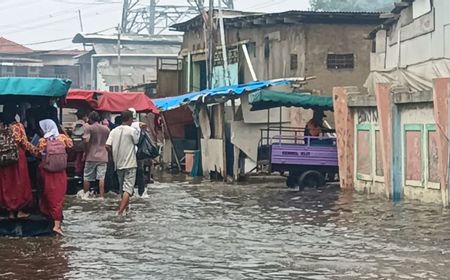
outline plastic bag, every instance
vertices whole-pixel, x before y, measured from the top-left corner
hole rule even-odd
[[[153,159],[159,156],[159,152],[157,147],[156,146],[152,141],[147,133],[142,130],[141,133],[137,147],[138,148],[136,156],[137,156],[137,160]]]

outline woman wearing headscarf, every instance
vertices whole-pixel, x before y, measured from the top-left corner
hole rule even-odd
[[[23,209],[27,208],[31,203],[33,199],[31,183],[28,170],[26,151],[30,152],[34,156],[38,156],[38,150],[28,141],[24,126],[20,123],[16,121],[17,109],[17,105],[11,103],[3,105],[3,124],[5,128],[9,128],[17,145],[18,151],[18,161],[6,166],[0,167],[0,207],[6,209],[9,213],[9,218],[15,218],[15,214],[17,213],[17,218],[27,218],[30,214],[24,212]]]
[[[63,218],[63,209],[64,199],[67,188],[67,178],[66,171],[64,170],[57,172],[51,172],[46,170],[41,163],[39,168],[39,172],[43,187],[43,191],[41,199],[40,209],[43,214],[48,216],[54,220],[54,224],[53,231],[58,234],[63,235],[61,227],[61,222]],[[41,155],[45,156],[46,149],[49,141],[52,140],[56,140],[62,142],[67,149],[72,148],[73,144],[72,140],[64,134],[59,133],[56,123],[50,119],[46,119],[39,122],[39,125],[43,133],[44,137],[39,140],[38,149]]]

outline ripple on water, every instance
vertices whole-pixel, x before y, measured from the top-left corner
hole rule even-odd
[[[227,279],[446,279],[450,269],[450,247],[449,243],[450,213],[437,207],[410,203],[394,204],[370,197],[341,193],[332,187],[321,190],[307,190],[301,193],[287,190],[281,185],[223,185],[219,183],[186,184],[181,182],[155,183],[149,190],[149,198],[133,198],[130,214],[123,219],[114,215],[118,204],[117,196],[109,195],[103,203],[97,200],[81,201],[71,197],[67,198],[64,225],[67,236],[63,238],[28,238],[22,239],[0,238],[0,279]]]

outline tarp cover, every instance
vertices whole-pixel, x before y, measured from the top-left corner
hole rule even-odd
[[[53,78],[30,78],[12,77],[7,78],[0,78],[0,96],[6,95],[23,96],[29,96],[52,97],[61,97],[66,95],[70,87],[72,82],[69,80],[65,80]]]
[[[257,92],[251,93],[249,96],[249,102],[251,106],[251,111],[264,110],[273,108],[284,107],[300,107],[306,109],[320,110],[329,111],[333,111],[333,102],[332,97],[326,96],[315,96],[308,93],[301,93],[279,92],[262,90]]]
[[[98,95],[102,93],[90,90],[74,89],[70,89],[65,99],[64,106],[64,107],[68,108],[72,108],[79,109],[88,107],[91,109],[97,108],[98,104]]]
[[[146,96],[143,92],[111,92],[87,90],[81,90],[77,89],[75,90],[70,90],[66,98],[66,107],[73,108],[79,108],[84,106],[82,105],[89,105],[91,109],[101,111],[115,113],[119,113],[129,109],[129,108],[133,108],[138,112],[148,112],[159,113],[159,109],[155,105],[150,98]]]
[[[143,92],[118,93],[108,92],[104,92],[99,99],[98,105],[96,109],[100,111],[103,111],[115,113],[119,113],[127,110],[130,108],[134,108],[138,112],[148,112],[159,113],[159,109],[155,105],[150,98],[146,96]]]
[[[166,111],[174,109],[191,102],[194,102],[198,100],[202,100],[202,103],[217,103],[217,99],[221,99],[223,101],[230,99],[237,98],[242,94],[247,93],[266,88],[272,86],[285,85],[290,82],[287,80],[278,80],[276,81],[256,81],[244,84],[229,86],[220,87],[212,89],[207,89],[197,92],[188,93],[183,95],[171,97],[156,99],[154,101],[157,107],[163,111]]]

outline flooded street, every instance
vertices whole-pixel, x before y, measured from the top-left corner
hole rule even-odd
[[[240,186],[224,185],[220,183],[203,183],[199,185],[177,182],[153,184],[149,190],[150,198],[133,200],[131,212],[126,218],[115,217],[117,199],[111,197],[104,202],[67,199],[65,214],[65,238],[0,239],[0,279],[266,279],[447,279],[450,272],[450,213],[438,207],[408,203],[395,205],[375,197],[343,193],[332,187],[321,190],[307,190],[301,193],[286,189],[283,183],[252,184]]]

